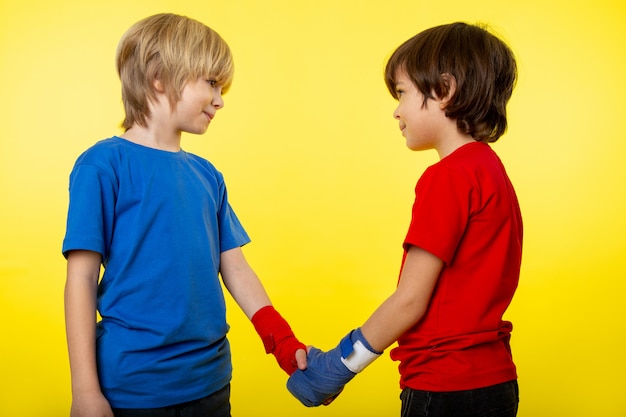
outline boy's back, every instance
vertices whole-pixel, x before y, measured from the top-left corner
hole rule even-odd
[[[398,340],[399,347],[392,351],[393,359],[400,360],[401,386],[425,391],[456,391],[491,385],[516,379],[515,366],[511,358],[509,343],[511,324],[500,319],[512,299],[518,283],[522,250],[522,219],[515,191],[499,158],[487,144],[475,142],[463,146],[425,171],[417,184],[411,224],[404,243],[405,247],[412,245],[419,246],[446,261],[427,311],[421,321]]]

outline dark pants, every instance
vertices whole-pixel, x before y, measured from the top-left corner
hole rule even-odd
[[[436,392],[418,391],[407,388],[403,390],[400,397],[402,401],[401,417],[516,417],[519,400],[519,394],[517,381],[510,382],[473,390],[450,392]]]
[[[117,417],[230,417],[230,384],[226,387],[207,397],[194,401],[162,408],[140,409],[113,409],[114,416]]]

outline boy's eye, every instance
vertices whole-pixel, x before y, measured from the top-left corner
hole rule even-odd
[[[396,89],[396,96],[399,97],[404,93],[404,90],[400,89]]]
[[[217,85],[217,81],[213,79],[208,79],[207,81],[211,87],[216,87]]]

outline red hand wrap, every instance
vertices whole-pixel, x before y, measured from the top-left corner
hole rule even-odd
[[[269,305],[258,310],[253,316],[251,320],[264,345],[266,353],[272,353],[275,357],[280,367],[289,375],[298,370],[295,353],[299,349],[307,350],[304,344],[298,341],[286,320],[275,310],[273,306]]]

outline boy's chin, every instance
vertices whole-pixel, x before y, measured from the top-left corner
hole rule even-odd
[[[207,127],[194,129],[190,129],[183,131],[186,133],[192,135],[202,135],[207,132],[208,129],[208,125]]]

